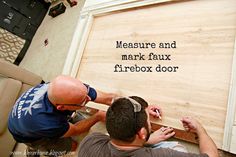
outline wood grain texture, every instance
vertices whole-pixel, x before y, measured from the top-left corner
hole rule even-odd
[[[157,104],[161,106],[164,112],[162,121],[153,121],[154,123],[162,125],[169,126],[182,130],[182,126],[179,120],[182,116],[189,115],[198,119],[204,126],[219,148],[221,148],[223,135],[231,73],[234,42],[236,31],[236,0],[230,0],[223,1],[219,0],[200,0],[198,1],[188,1],[164,5],[152,6],[139,9],[125,11],[95,18],[85,47],[77,77],[83,81],[98,89],[109,92],[116,92],[125,95],[137,95],[142,97],[147,100],[150,104]],[[141,65],[148,65],[155,66],[159,64],[166,65],[180,66],[178,72],[174,73],[159,73],[155,72],[149,73],[114,73],[114,64],[132,65],[136,64]],[[115,49],[117,40],[129,42],[169,42],[176,41],[177,45],[177,49]],[[171,61],[121,61],[121,54],[135,54],[140,52],[147,55],[151,52],[159,54],[171,54]]]

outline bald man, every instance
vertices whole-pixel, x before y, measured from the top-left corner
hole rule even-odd
[[[107,93],[96,90],[88,85],[83,83],[77,79],[66,76],[57,76],[52,82],[38,85],[30,89],[21,95],[16,102],[9,116],[8,125],[9,130],[17,142],[24,143],[28,146],[28,151],[27,156],[37,156],[42,155],[57,156],[65,154],[68,152],[73,151],[77,148],[77,142],[73,141],[72,136],[76,136],[87,131],[96,123],[105,119],[105,112],[99,111],[88,119],[83,119],[73,124],[68,121],[70,118],[73,111],[77,110],[84,106],[89,101],[110,105],[113,99],[116,95],[111,93]]]

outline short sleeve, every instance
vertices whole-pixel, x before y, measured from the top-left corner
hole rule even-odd
[[[83,84],[87,87],[88,91],[88,95],[91,99],[93,102],[97,97],[97,93],[95,89],[87,84]]]

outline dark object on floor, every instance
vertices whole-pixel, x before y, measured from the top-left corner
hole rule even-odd
[[[48,44],[48,39],[45,39],[44,42],[44,46],[47,46]]]
[[[59,4],[55,6],[50,9],[49,14],[50,16],[55,17],[65,12],[66,8],[64,4],[63,3],[59,3]]]
[[[70,1],[72,0],[67,0],[67,1],[70,5],[70,7],[72,7],[76,5],[77,5],[77,1],[74,0]]]

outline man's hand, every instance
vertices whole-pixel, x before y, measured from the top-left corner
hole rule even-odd
[[[148,141],[147,140],[147,144],[155,144],[160,142],[166,140],[175,135],[174,129],[170,127],[163,127],[159,129],[152,133]]]
[[[214,142],[207,133],[201,124],[195,119],[191,117],[183,117],[181,120],[186,131],[196,132],[198,136],[199,140],[199,143],[200,153],[204,153],[208,155],[210,157],[219,157],[218,151],[216,146]]]
[[[182,123],[185,130],[188,131],[195,132],[197,133],[203,129],[202,125],[195,119],[191,117],[183,117],[181,120]]]
[[[149,114],[155,118],[157,118],[161,119],[162,114],[162,110],[159,106],[155,105],[150,105],[149,104],[148,109]]]
[[[95,112],[95,115],[99,121],[105,122],[106,118],[106,112],[104,111],[99,110],[96,114]]]

